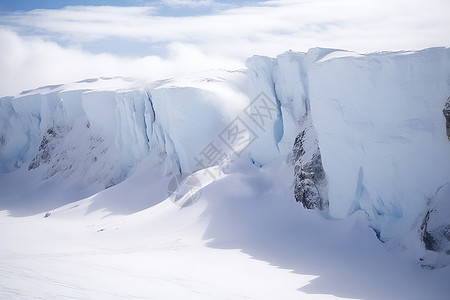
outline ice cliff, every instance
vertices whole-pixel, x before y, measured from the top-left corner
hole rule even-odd
[[[424,248],[435,252],[449,253],[449,221],[450,146],[446,132],[444,105],[450,94],[450,48],[435,48],[414,52],[378,53],[363,55],[345,51],[316,48],[305,53],[287,52],[275,58],[255,56],[247,60],[247,71],[216,71],[147,83],[118,78],[91,79],[71,85],[51,86],[0,99],[0,172],[5,176],[18,170],[26,170],[45,180],[52,178],[76,178],[82,186],[96,186],[97,190],[116,184],[124,179],[142,159],[150,155],[166,174],[187,173],[203,168],[199,156],[214,148],[239,125],[251,130],[245,154],[258,168],[281,156],[294,165],[294,198],[306,207],[324,209],[332,218],[344,218],[358,210],[363,210],[368,216],[372,227],[382,241],[397,241],[408,233],[414,235]]]
[[[381,53],[361,55],[349,52],[324,49],[312,49],[307,54],[288,52],[275,59],[255,57],[248,60],[249,76],[255,78],[253,89],[265,91],[279,100],[283,113],[285,135],[292,145],[294,140],[293,135],[300,132],[301,118],[309,113],[318,138],[323,167],[327,175],[330,216],[344,218],[359,208],[366,211],[382,239],[387,239],[397,232],[407,228],[424,208],[428,199],[432,197],[440,187],[450,181],[450,145],[446,139],[444,120],[441,111],[450,92],[450,49],[436,48],[417,52]]]
[[[77,175],[84,179],[84,183],[94,185],[99,184],[105,187],[111,186],[123,180],[136,161],[143,157],[152,144],[147,137],[151,134],[147,130],[154,121],[151,105],[144,90],[138,90],[118,92],[106,91],[78,90],[69,91],[61,90],[44,94],[38,93],[25,94],[13,99],[5,98],[0,101],[2,116],[0,130],[3,144],[0,149],[0,165],[2,173],[12,171],[23,166],[29,170],[41,170],[43,179],[47,179],[57,174],[67,178],[72,175]]]
[[[450,200],[448,189],[450,181],[450,144],[447,139],[445,121],[442,110],[450,93],[450,48],[435,48],[416,52],[378,53],[363,55],[345,51],[325,49],[312,49],[305,53],[288,52],[276,58],[253,57],[247,61],[251,97],[262,91],[275,99],[281,108],[284,134],[278,143],[272,143],[272,148],[278,145],[278,152],[284,156],[287,152],[283,143],[294,145],[293,158],[295,165],[295,198],[306,207],[328,207],[329,215],[336,218],[345,218],[357,210],[363,210],[368,216],[372,227],[382,241],[392,241],[408,232],[415,236],[416,241],[422,241],[427,249],[449,254],[450,228],[448,204]],[[269,151],[253,149],[252,156],[270,160]],[[322,167],[327,177],[321,175]]]
[[[227,82],[227,90],[223,86],[224,79],[205,78],[201,77],[177,83],[170,79],[164,81],[137,86],[136,82],[121,78],[105,78],[89,80],[70,85],[44,87],[33,91],[27,91],[16,97],[6,97],[0,99],[0,173],[12,172],[24,166],[30,171],[39,169],[43,171],[43,179],[47,179],[57,174],[68,177],[75,173],[83,178],[86,185],[98,184],[104,188],[115,184],[123,180],[136,164],[151,152],[155,152],[167,174],[178,172],[188,173],[198,169],[193,158],[225,125],[229,117],[245,96]],[[233,73],[224,71],[225,75],[243,76],[242,72]],[[227,108],[228,103],[233,103],[233,108]]]

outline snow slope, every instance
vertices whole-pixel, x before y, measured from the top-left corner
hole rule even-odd
[[[421,269],[401,255],[388,252],[369,227],[365,214],[355,214],[345,220],[327,220],[317,211],[305,210],[294,201],[287,178],[292,175],[292,167],[278,160],[261,168],[255,168],[245,157],[236,161],[234,167],[235,172],[205,187],[202,196],[195,205],[181,208],[168,200],[165,189],[168,179],[155,170],[151,159],[145,159],[128,179],[117,185],[85,199],[54,209],[47,218],[43,213],[25,217],[10,217],[4,211],[0,217],[0,257],[3,265],[0,271],[0,298],[11,299],[28,299],[32,298],[63,299],[272,299],[281,297],[287,299],[446,299],[450,291],[447,280],[450,273],[449,268],[432,271]]]

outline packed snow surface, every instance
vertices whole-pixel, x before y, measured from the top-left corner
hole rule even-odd
[[[85,199],[42,213],[25,217],[12,217],[3,212],[0,218],[0,230],[1,242],[0,297],[7,299],[72,299],[276,299],[281,296],[286,299],[446,299],[450,290],[448,286],[449,269],[424,270],[398,253],[390,253],[377,239],[364,214],[358,213],[345,220],[327,220],[317,211],[305,210],[293,200],[288,179],[292,170],[277,160],[261,168],[255,168],[248,160],[235,162],[234,172],[205,187],[199,200],[194,205],[180,208],[168,199],[165,188],[169,178],[154,170],[153,161],[145,160],[127,180],[111,188]]]

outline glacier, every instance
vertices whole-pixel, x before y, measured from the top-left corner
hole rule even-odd
[[[188,173],[196,170],[195,162],[192,158],[224,127],[231,117],[238,110],[245,95],[223,79],[204,82],[197,78],[179,83],[169,80],[137,86],[130,79],[116,78],[95,79],[65,86],[45,87],[32,91],[27,91],[14,98],[6,97],[1,99],[1,124],[0,173],[12,172],[27,163],[29,170],[38,168],[40,164],[59,164],[63,161],[72,160],[71,173],[76,167],[82,173],[101,172],[96,179],[94,174],[88,178],[99,181],[107,187],[126,177],[130,170],[151,151],[157,152],[163,158],[168,174],[179,171]],[[107,173],[109,178],[100,178]],[[236,72],[237,76],[243,76],[241,72]],[[235,76],[233,72],[223,72]],[[232,108],[227,105],[234,102]],[[54,173],[65,173],[60,170]],[[227,85],[226,89],[219,85]]]
[[[301,117],[310,114],[313,132],[310,139],[315,139],[316,132],[327,181],[327,197],[329,201],[329,216],[336,218],[344,218],[360,209],[366,212],[374,229],[382,241],[387,241],[408,231],[416,224],[421,213],[440,188],[450,182],[450,146],[445,135],[445,119],[442,114],[445,102],[450,94],[450,50],[446,48],[434,48],[415,52],[377,53],[362,55],[346,51],[316,48],[304,53],[287,52],[274,59],[253,56],[247,63],[249,76],[253,81],[252,93],[263,91],[280,100],[285,126],[284,130],[288,144],[293,145],[293,136],[300,132]],[[287,151],[280,148],[279,154],[286,155]]]
[[[246,60],[247,69],[235,71],[217,70],[165,79],[157,82],[145,82],[124,78],[103,78],[87,80],[72,84],[44,87],[0,100],[0,185],[8,183],[6,179],[21,172],[44,181],[58,180],[62,184],[68,177],[86,197],[125,180],[144,158],[151,156],[155,167],[164,170],[164,174],[192,173],[202,168],[196,159],[237,117],[254,130],[256,136],[244,154],[259,168],[281,158],[304,172],[295,186],[302,186],[317,198],[311,207],[323,208],[330,218],[344,219],[361,209],[367,216],[371,226],[382,242],[399,242],[406,234],[412,234],[418,243],[424,243],[424,231],[439,237],[448,224],[448,210],[427,214],[431,221],[426,230],[422,225],[427,211],[438,211],[432,207],[446,207],[450,181],[450,144],[446,136],[445,119],[441,111],[450,93],[450,48],[433,48],[419,51],[360,54],[341,50],[314,48],[305,53],[289,51],[274,58],[255,56]],[[266,120],[264,128],[255,127],[247,117],[256,111],[247,109],[262,94],[273,104],[274,117]],[[7,209],[18,199],[16,195],[5,193],[0,204]],[[303,152],[293,151],[294,143],[303,132]],[[424,249],[439,251],[435,246],[425,245]],[[449,248],[436,242],[440,249],[445,252]],[[323,170],[324,174],[317,176],[314,170]]]

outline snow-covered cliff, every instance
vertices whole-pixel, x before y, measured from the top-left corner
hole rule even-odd
[[[382,241],[396,240],[407,232],[413,231],[417,241],[426,240],[419,232],[424,216],[423,212],[429,209],[435,212],[436,239],[447,243],[440,249],[448,248],[449,231],[449,210],[431,209],[430,205],[444,206],[450,199],[447,187],[450,183],[450,147],[445,130],[445,119],[441,111],[450,93],[450,49],[436,48],[415,52],[379,53],[364,55],[343,51],[324,49],[312,49],[306,53],[287,52],[275,59],[254,56],[248,62],[248,75],[253,85],[250,90],[250,96],[262,91],[273,97],[280,103],[284,127],[281,141],[288,140],[292,146],[294,135],[299,133],[294,150],[310,158],[304,163],[294,156],[296,164],[295,184],[296,198],[306,206],[320,207],[322,201],[329,201],[329,213],[331,217],[344,218],[360,209],[366,212],[374,229]],[[311,164],[318,166],[317,157],[321,157],[321,162],[326,174],[326,188],[322,188],[325,181],[320,175],[316,180],[310,174]],[[312,195],[316,200],[303,201],[301,195]],[[279,153],[283,155],[287,153],[284,147],[279,147]],[[261,157],[258,150],[254,149],[253,156]],[[301,128],[305,123],[310,125],[306,131]],[[305,141],[305,133],[310,136]],[[308,145],[306,152],[302,148]]]
[[[130,79],[116,78],[105,78],[89,80],[70,85],[52,86],[25,92],[16,97],[5,97],[0,100],[1,125],[0,172],[5,173],[11,172],[24,166],[31,170],[42,167],[46,169],[44,180],[58,173],[63,173],[66,178],[76,171],[84,176],[88,185],[98,180],[107,187],[124,179],[137,162],[154,150],[164,162],[167,173],[182,171],[191,172],[197,169],[193,158],[229,119],[245,95],[228,83],[224,83],[225,79],[194,77],[181,82],[171,79],[155,83],[138,84]],[[237,77],[244,77],[243,72],[215,72],[225,76],[231,74]],[[233,107],[227,107],[228,103],[233,103]]]
[[[26,213],[27,207],[36,206],[44,210],[85,197],[123,181],[143,158],[151,157],[154,167],[160,168],[164,174],[169,175],[180,172],[189,173],[201,168],[195,158],[210,141],[216,137],[229,121],[246,102],[246,96],[242,91],[245,81],[245,74],[241,71],[231,72],[219,70],[156,82],[142,82],[125,78],[108,78],[90,79],[67,85],[50,86],[24,92],[16,97],[0,98],[0,185],[4,185],[0,202],[1,210],[21,205],[20,211]],[[22,181],[21,189],[10,188]],[[36,180],[42,182],[34,184]]]
[[[247,71],[214,71],[149,83],[120,78],[92,79],[70,85],[51,86],[0,99],[0,177],[4,179],[16,172],[27,172],[43,181],[58,178],[60,183],[69,178],[72,184],[92,193],[123,181],[142,159],[151,156],[155,166],[163,169],[165,174],[188,173],[204,168],[201,156],[209,155],[225,142],[225,137],[246,140],[247,144],[239,142],[243,151],[234,149],[215,153],[215,164],[226,154],[248,157],[258,168],[281,156],[295,165],[293,181],[295,199],[308,208],[324,208],[332,218],[345,218],[360,209],[368,215],[371,225],[382,241],[398,241],[409,232],[429,250],[445,252],[449,245],[442,242],[448,234],[448,212],[436,207],[445,207],[450,199],[450,144],[447,139],[443,107],[450,93],[450,49],[434,48],[416,52],[378,53],[363,55],[345,51],[325,49],[312,49],[306,53],[287,52],[275,58],[256,56],[247,61]],[[0,203],[7,203],[27,197],[5,193]],[[241,127],[249,131],[246,137],[238,136]]]

